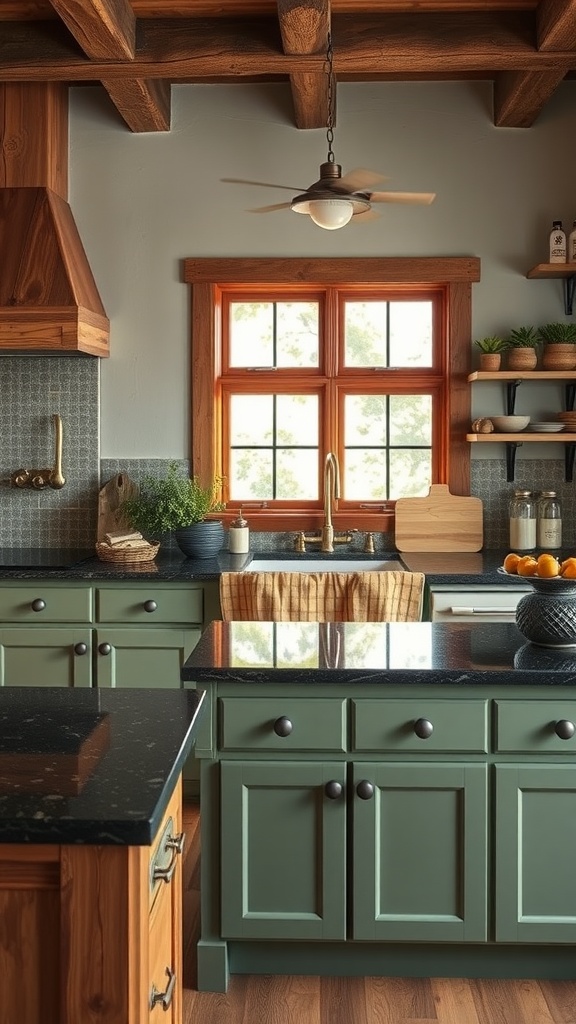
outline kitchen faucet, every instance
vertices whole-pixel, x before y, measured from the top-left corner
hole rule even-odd
[[[324,469],[324,524],[322,529],[321,548],[322,552],[333,552],[334,532],[332,521],[332,505],[334,500],[340,498],[340,472],[337,457],[334,452],[327,452]]]

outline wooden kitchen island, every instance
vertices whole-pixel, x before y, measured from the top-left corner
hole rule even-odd
[[[181,772],[194,740],[203,698],[192,690],[69,690],[58,688],[30,687],[0,689],[0,1021],[4,1024],[106,1024],[180,1023],[182,1010]]]
[[[576,649],[551,650],[526,643],[514,624],[213,622],[183,668],[183,679],[207,693],[195,750],[201,761],[202,852],[201,857],[201,933],[198,945],[198,989],[226,992],[230,973],[398,976],[576,978]]]

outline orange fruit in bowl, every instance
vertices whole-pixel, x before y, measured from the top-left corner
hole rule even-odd
[[[523,576],[533,576],[537,575],[538,564],[537,559],[530,555],[525,555],[520,558],[517,567],[517,574]]]
[[[564,578],[572,579],[576,578],[576,557],[569,557],[561,563],[560,569],[561,575]]]
[[[536,573],[539,578],[553,578],[560,575],[560,565],[557,558],[553,555],[549,553],[542,553],[537,560],[537,571]]]
[[[506,572],[515,574],[517,571],[518,564],[520,560],[521,556],[516,553],[510,552],[505,558],[503,563],[503,567]]]

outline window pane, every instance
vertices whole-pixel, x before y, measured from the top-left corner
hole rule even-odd
[[[316,500],[318,496],[318,450],[288,449],[279,449],[277,453],[277,492],[275,496],[281,500]]]
[[[267,500],[272,498],[273,490],[273,463],[271,451],[256,451],[252,448],[248,449],[231,449],[230,458],[229,495],[231,500],[239,501],[256,500]]]
[[[431,453],[430,449],[420,450],[403,450],[395,449],[390,452],[390,498],[424,496],[428,494],[431,481]]]
[[[367,394],[369,395],[346,395],[345,400],[345,418],[344,433],[346,446],[364,445],[369,444],[377,447],[386,445],[387,429],[386,415],[387,405],[387,396]]]
[[[430,446],[432,437],[432,401],[430,395],[392,395],[390,399],[390,445],[421,445]]]
[[[409,366],[428,367],[432,366],[432,303],[428,301],[417,302],[390,302],[390,366]]]
[[[344,306],[345,354],[345,365],[351,367],[388,366],[386,345],[388,302],[376,301],[359,302],[345,301]]]
[[[319,401],[317,395],[286,394],[242,395],[230,395],[230,460],[229,493],[231,500],[318,500],[318,473]]]
[[[277,395],[276,400],[277,405],[276,424],[277,443],[284,445],[318,446],[318,399],[316,395]]]
[[[316,301],[298,302],[231,302],[229,331],[230,341],[230,367],[267,366],[289,368],[318,366],[318,355],[319,307]]]
[[[232,445],[254,445],[271,444],[273,436],[273,424],[274,408],[272,395],[232,395],[230,402],[230,439]]]
[[[343,497],[348,500],[366,501],[383,500],[387,497],[387,474],[386,453],[382,450],[352,450],[346,450],[345,463]]]

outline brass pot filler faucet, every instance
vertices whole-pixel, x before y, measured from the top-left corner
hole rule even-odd
[[[52,418],[55,429],[55,463],[53,468],[33,469],[26,469],[22,468],[15,471],[10,478],[13,485],[20,488],[27,488],[42,489],[48,486],[53,489],[61,489],[65,484],[65,478],[62,473],[62,422],[60,414],[54,414]]]

